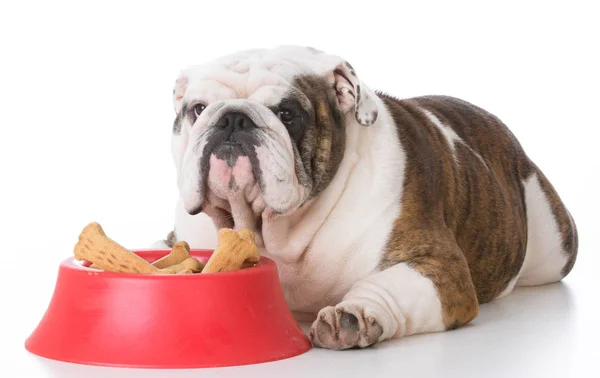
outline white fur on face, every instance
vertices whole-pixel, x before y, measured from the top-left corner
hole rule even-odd
[[[199,207],[206,196],[205,189],[215,196],[232,204],[239,201],[241,195],[256,217],[268,207],[277,213],[282,213],[300,204],[303,191],[296,176],[294,166],[294,153],[290,139],[285,127],[269,108],[249,100],[223,100],[209,106],[193,126],[187,129],[187,146],[176,146],[177,157],[180,161],[179,171],[179,188],[186,210],[191,211]],[[224,114],[238,112],[248,115],[257,126],[254,132],[260,144],[256,146],[245,146],[249,149],[254,149],[258,167],[253,167],[248,156],[240,156],[232,167],[212,153],[208,159],[207,172],[202,172],[201,161],[206,152],[207,145],[212,134],[211,130]],[[235,220],[242,220],[242,215],[247,209],[236,209],[232,206],[231,210]],[[256,195],[255,187],[261,188],[260,195]],[[183,158],[179,158],[180,149],[184,150]],[[254,176],[256,172],[260,172],[259,178]],[[179,138],[183,142],[184,136],[175,136]]]
[[[323,75],[342,60],[323,54],[319,60],[311,50],[283,48],[279,50],[252,51],[235,54],[201,66],[190,67],[182,73],[174,92],[175,110],[180,111],[184,108],[189,113],[195,104],[201,103],[208,106],[192,124],[190,117],[182,116],[180,132],[173,134],[172,152],[178,175],[178,186],[185,209],[189,212],[196,212],[201,208],[220,207],[232,214],[236,227],[253,226],[253,218],[258,219],[263,211],[284,215],[293,211],[304,201],[307,194],[296,176],[294,150],[286,128],[268,106],[276,106],[290,89],[294,74],[303,73]],[[247,157],[239,158],[232,168],[213,154],[203,167],[201,161],[211,137],[214,126],[225,113],[240,112],[246,114],[257,126],[256,135],[260,141],[259,146],[253,146],[259,171]],[[254,176],[260,171],[259,177]]]

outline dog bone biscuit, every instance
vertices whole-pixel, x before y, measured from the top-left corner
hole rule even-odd
[[[143,259],[107,237],[102,228],[98,223],[93,222],[86,226],[81,233],[78,241],[74,248],[74,255],[76,259],[89,261],[99,268],[108,271],[124,273],[163,274],[171,274],[175,272],[165,269],[160,269],[150,264]]]
[[[250,263],[256,264],[260,258],[260,253],[254,242],[254,233],[248,229],[243,229],[237,232],[231,229],[221,229],[218,233],[218,246],[206,264],[201,273],[211,273],[232,271],[241,269],[245,264]]]
[[[204,268],[204,264],[195,258],[193,257],[189,257],[178,264],[170,266],[166,268],[179,274],[183,270],[189,270],[194,273],[199,273]]]
[[[152,263],[156,268],[163,269],[168,268],[172,266],[180,264],[184,261],[190,257],[190,248],[188,242],[182,241],[173,245],[171,252],[167,255]]]
[[[186,268],[181,270],[175,273],[180,274],[189,274],[198,273],[198,271],[193,271],[195,270],[188,268]]]

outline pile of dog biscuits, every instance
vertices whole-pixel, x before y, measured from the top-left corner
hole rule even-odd
[[[260,253],[254,242],[254,234],[248,228],[237,231],[230,229],[221,229],[218,233],[218,246],[206,264],[190,255],[190,248],[187,242],[183,241],[176,243],[169,254],[154,262],[150,263],[106,236],[101,226],[94,222],[86,226],[80,234],[79,239],[74,248],[74,255],[77,260],[82,260],[91,262],[90,268],[113,272],[140,274],[184,274],[224,272],[233,271],[253,266],[259,261]]]

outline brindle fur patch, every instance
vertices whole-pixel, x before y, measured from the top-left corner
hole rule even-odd
[[[173,230],[168,233],[167,237],[164,241],[166,245],[170,248],[172,248],[177,241],[176,231],[174,230]]]
[[[310,189],[311,197],[316,196],[328,185],[337,171],[342,160],[345,148],[345,141],[346,137],[345,124],[333,88],[330,88],[322,77],[307,75],[295,77],[293,85],[297,91],[306,97],[299,102],[304,105],[310,104],[310,109],[306,109],[309,118],[304,122],[306,128],[303,139],[295,146],[297,150],[300,164],[296,164],[296,172],[300,178],[305,177],[311,181],[304,186]]]
[[[182,126],[182,123],[186,113],[187,113],[187,107],[188,106],[184,105],[177,115],[175,120],[174,121],[172,131],[175,134],[180,134]]]
[[[552,187],[533,163],[528,159],[516,138],[498,118],[480,108],[459,99],[441,96],[432,96],[400,100],[378,93],[394,119],[407,159],[400,217],[395,221],[380,268],[384,269],[400,262],[405,262],[435,283],[442,306],[444,323],[450,329],[467,323],[477,315],[479,303],[488,302],[500,294],[518,272],[524,260],[527,240],[527,226],[526,209],[522,180],[535,172],[539,175],[541,184],[550,199],[564,241],[563,246],[572,258],[565,268],[566,274],[574,262],[577,236],[567,211]],[[453,152],[443,134],[422,111],[428,110],[458,135],[464,143],[455,142]]]

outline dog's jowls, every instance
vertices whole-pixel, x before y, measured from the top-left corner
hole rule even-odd
[[[508,295],[516,285],[537,285],[561,280],[572,269],[577,253],[577,232],[573,219],[540,169],[527,157],[517,140],[500,120],[488,112],[462,100],[439,96],[399,99],[369,90],[349,63],[338,57],[304,47],[282,47],[271,50],[255,50],[238,53],[182,71],[173,92],[176,115],[172,137],[172,152],[178,176],[180,200],[177,206],[175,227],[166,244],[185,239],[194,247],[213,247],[217,228],[252,228],[262,253],[277,263],[285,296],[292,310],[316,315],[310,335],[315,346],[337,349],[365,347],[387,339],[455,328],[470,322],[478,313],[479,304]],[[209,231],[205,224],[209,218],[215,226]]]

